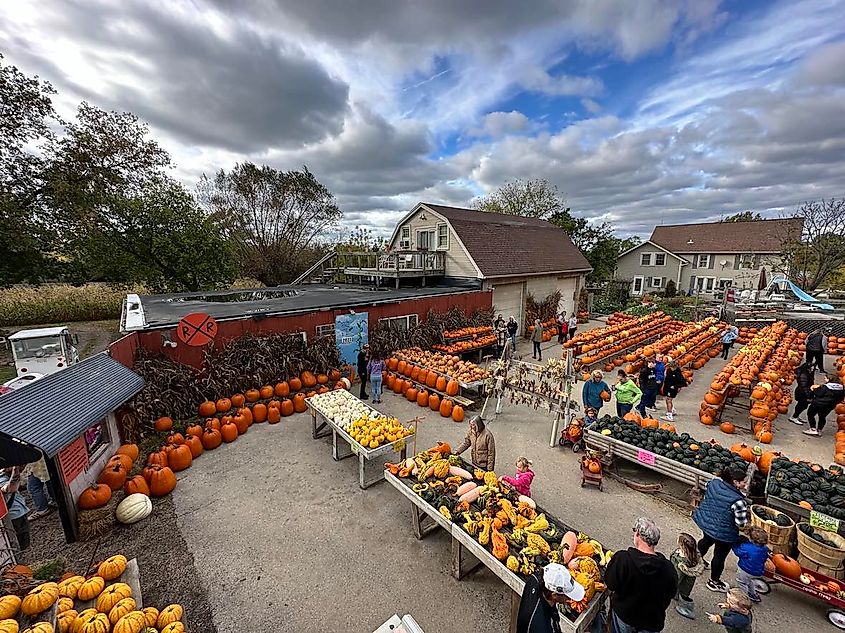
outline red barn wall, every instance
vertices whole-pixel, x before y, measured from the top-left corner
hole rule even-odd
[[[304,331],[310,339],[316,336],[316,326],[334,324],[336,315],[347,314],[350,309],[327,309],[327,310],[289,316],[276,316],[238,319],[218,322],[218,333],[214,343],[218,345],[246,334]],[[109,349],[112,357],[131,369],[134,364],[134,357],[139,348],[152,352],[160,352],[177,362],[201,369],[205,347],[193,347],[180,343],[175,328],[134,332],[113,343]],[[423,322],[430,309],[443,313],[456,306],[466,312],[492,307],[492,291],[479,291],[401,301],[394,303],[354,307],[355,312],[367,312],[371,330],[381,318],[416,314]],[[169,334],[170,340],[178,342],[176,347],[163,346],[162,334]]]

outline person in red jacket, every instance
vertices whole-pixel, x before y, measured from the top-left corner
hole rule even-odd
[[[529,497],[531,496],[531,484],[535,475],[531,468],[532,462],[525,457],[520,456],[515,463],[517,472],[516,477],[502,476],[499,480],[505,482],[520,494]]]

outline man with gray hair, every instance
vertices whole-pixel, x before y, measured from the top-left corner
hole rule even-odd
[[[665,613],[677,591],[678,576],[671,562],[655,550],[660,538],[660,531],[654,521],[645,517],[639,517],[633,528],[633,546],[614,555],[607,567],[604,578],[611,595],[610,619],[613,633],[658,633],[664,629]]]

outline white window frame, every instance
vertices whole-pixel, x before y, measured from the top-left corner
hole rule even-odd
[[[739,269],[754,269],[754,254],[740,254]]]
[[[449,250],[449,233],[448,224],[442,223],[437,225],[435,234],[436,248],[438,250]],[[445,229],[445,234],[441,236],[441,229]],[[443,243],[441,243],[441,238],[444,238]]]
[[[697,268],[709,268],[711,260],[712,254],[697,254]],[[703,263],[701,258],[706,258],[706,261]]]
[[[716,286],[716,277],[712,276],[697,276],[696,279],[695,291],[699,293],[712,293]]]
[[[392,328],[395,326],[400,331],[409,331],[412,327],[416,327],[419,322],[419,318],[418,314],[411,314],[407,315],[390,317],[379,319],[379,324],[386,323]]]
[[[666,254],[664,253],[654,253],[654,266],[659,266],[661,267],[666,265]],[[658,263],[658,258],[659,258],[661,257],[663,258],[662,262]]]
[[[640,266],[652,266],[652,253],[640,253]],[[646,257],[648,259],[646,262]]]
[[[399,246],[400,250],[410,250],[411,246],[411,235],[410,226],[401,226],[400,240],[400,244]]]
[[[650,287],[653,288],[659,289],[663,288],[663,282],[662,284],[663,278],[661,277],[652,277],[651,280]]]
[[[635,275],[633,278],[631,289],[631,294],[635,296],[639,296],[643,294],[645,285],[644,280],[644,276]],[[637,281],[639,281],[640,288],[637,291]]]
[[[315,331],[316,337],[331,336],[335,336],[336,332],[335,323],[330,324],[316,325]]]

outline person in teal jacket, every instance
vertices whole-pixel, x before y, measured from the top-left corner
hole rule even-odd
[[[589,380],[585,381],[582,390],[582,403],[585,408],[590,407],[594,408],[598,414],[605,403],[601,396],[601,392],[606,392],[608,400],[611,393],[611,389],[604,380],[601,370],[594,370]]]
[[[618,381],[614,388],[616,395],[616,401],[617,416],[621,418],[632,410],[639,402],[642,396],[642,392],[635,382],[628,377],[627,373],[623,370],[618,370]]]

